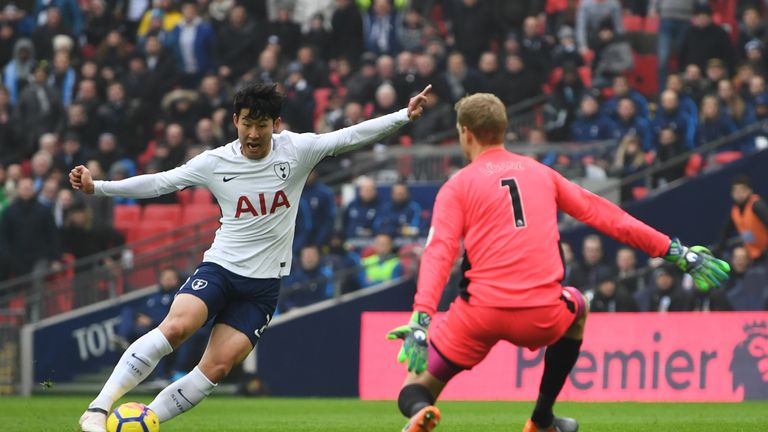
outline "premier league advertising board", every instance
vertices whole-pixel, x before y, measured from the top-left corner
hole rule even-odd
[[[689,313],[593,314],[588,317],[585,337],[580,356],[561,394],[560,400],[585,401],[671,401],[730,402],[768,399],[768,312],[730,312],[726,313]],[[460,373],[447,386],[440,399],[467,400],[536,400],[544,359],[544,350],[531,351],[502,341],[494,347],[485,360],[472,370]],[[384,335],[391,329],[408,321],[411,313],[365,313],[362,317],[359,390],[361,399],[396,399],[406,373],[405,367],[395,361],[401,344],[385,340]],[[431,326],[439,325],[439,313]]]

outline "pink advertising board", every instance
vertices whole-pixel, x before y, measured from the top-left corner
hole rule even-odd
[[[561,400],[592,401],[739,401],[747,399],[768,399],[768,312],[732,312],[728,313],[690,313],[592,314],[589,318],[580,357],[561,395]],[[441,399],[466,400],[535,400],[543,367],[543,350],[531,351],[503,342],[497,344],[483,362],[470,371],[463,371],[451,381],[442,394]],[[385,340],[386,331],[408,321],[410,313],[390,313],[371,312],[362,314],[359,390],[361,399],[395,399],[406,374],[405,366],[395,361],[401,343]],[[442,318],[438,314],[433,326]]]

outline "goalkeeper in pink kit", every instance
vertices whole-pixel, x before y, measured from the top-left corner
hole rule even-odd
[[[490,94],[474,94],[456,103],[461,148],[470,163],[442,186],[434,204],[432,225],[422,259],[412,319],[408,324],[390,331],[388,339],[404,339],[398,360],[407,363],[409,374],[398,397],[399,409],[409,420],[403,432],[431,431],[440,422],[440,412],[434,404],[442,389],[453,376],[478,364],[500,339],[531,349],[547,347],[538,400],[523,432],[576,432],[579,424],[573,419],[553,416],[553,405],[579,355],[589,305],[578,290],[560,285],[564,269],[559,246],[557,214],[560,210],[653,257],[663,257],[691,275],[698,288],[704,290],[715,288],[728,277],[729,266],[701,246],[686,247],[631,216],[610,202],[572,183],[553,170],[530,158],[508,152],[502,147],[507,124],[506,108],[498,98]],[[443,320],[434,329],[429,326],[463,239],[464,249],[462,293],[451,305]]]

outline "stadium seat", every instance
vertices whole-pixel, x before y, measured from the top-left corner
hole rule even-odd
[[[176,192],[176,194],[177,202],[182,205],[186,205],[191,203],[193,196],[193,192],[191,188],[187,188]]]
[[[624,30],[628,32],[640,32],[644,31],[644,21],[643,17],[635,15],[623,15],[622,19]]]
[[[660,21],[658,17],[646,17],[644,21],[644,27],[643,31],[649,33],[657,33],[659,28],[659,25]]]
[[[113,224],[114,228],[122,233],[125,237],[126,244],[135,241],[137,237],[136,229],[141,219],[141,208],[136,205],[114,205],[114,220]]]
[[[648,194],[648,189],[642,186],[632,187],[632,195],[635,200],[639,200],[645,198]]]
[[[585,87],[586,88],[590,88],[592,85],[592,71],[590,67],[586,66],[582,66],[578,68],[577,72]]]
[[[143,242],[133,250],[136,255],[172,243],[175,237],[168,233],[179,227],[177,221],[172,221],[164,219],[145,219],[137,226],[137,241]],[[155,240],[148,242],[144,241],[151,238]]]
[[[328,103],[332,89],[328,88],[320,88],[314,90],[313,95],[315,103],[315,107],[313,115],[313,125],[324,114],[325,110],[328,105]]]
[[[642,55],[634,54],[634,62],[635,66],[629,75],[630,86],[641,93],[646,96],[653,96],[657,91],[657,59],[656,55]]]
[[[209,204],[214,203],[214,199],[212,193],[205,188],[200,187],[192,189],[192,199],[190,204],[195,204],[193,205],[202,204]]]
[[[182,216],[182,225],[187,226],[194,227],[194,231],[198,229],[201,231],[195,231],[184,235],[191,235],[195,234],[200,235],[199,242],[208,244],[212,243],[216,230],[220,227],[219,219],[221,216],[220,208],[216,205],[210,204],[204,205],[190,205],[185,207]]]
[[[702,155],[697,153],[692,155],[689,159],[686,165],[685,170],[685,175],[689,177],[696,176],[702,169],[704,165],[704,161]]]
[[[58,273],[51,275],[48,280],[46,287],[45,304],[46,316],[50,316],[71,310],[74,302],[73,283],[75,274],[74,267],[65,268],[75,261],[74,254],[62,254],[61,261],[65,269]]]
[[[212,220],[215,218],[218,224],[218,219],[221,215],[220,209],[217,205],[209,204],[192,204],[184,207],[182,215],[182,225],[190,225]]]
[[[714,158],[715,163],[719,165],[727,164],[742,158],[743,154],[739,151],[724,151],[716,154]]]
[[[175,225],[181,223],[182,207],[178,204],[150,204],[144,207],[142,218],[142,222],[147,221],[158,221],[162,220],[171,222]]]

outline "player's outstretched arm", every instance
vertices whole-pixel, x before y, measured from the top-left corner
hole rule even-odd
[[[92,175],[88,169],[81,165],[74,168],[70,171],[69,178],[73,189],[82,191],[87,194],[93,194],[103,196],[117,196],[137,199],[150,198],[181,190],[187,187],[204,185],[212,172],[211,159],[207,157],[207,152],[204,152],[183,165],[168,171],[152,174],[147,174],[116,181],[105,181],[93,180]]]
[[[315,151],[323,157],[341,154],[375,143],[392,134],[410,121],[414,121],[422,116],[427,97],[432,88],[431,84],[426,86],[422,92],[411,98],[407,107],[393,113],[363,122],[356,125],[325,134],[317,135],[314,143]]]
[[[687,247],[681,244],[678,239],[672,239],[630,215],[622,209],[609,201],[578,186],[552,171],[557,187],[557,207],[579,220],[594,227],[621,242],[637,248],[654,257],[662,257],[673,263],[681,270],[691,275],[697,288],[703,291],[718,287],[727,280],[730,267],[725,261],[715,258],[707,248],[702,246]]]

